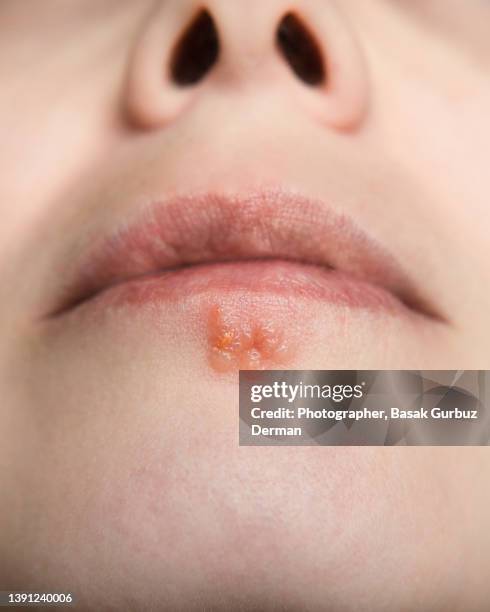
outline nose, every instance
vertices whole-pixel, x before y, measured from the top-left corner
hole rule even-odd
[[[286,3],[282,0],[210,0],[205,4],[197,4],[192,0],[159,0],[138,37],[129,66],[126,100],[129,116],[136,125],[146,128],[159,128],[173,122],[210,90],[251,92],[273,87],[289,100],[294,99],[307,112],[332,129],[347,130],[357,126],[365,115],[369,96],[367,74],[363,54],[351,25],[333,0],[298,0]]]

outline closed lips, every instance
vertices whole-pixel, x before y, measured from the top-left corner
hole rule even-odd
[[[400,307],[436,319],[440,317],[411,277],[388,251],[346,216],[338,213],[325,204],[293,193],[261,192],[243,195],[208,194],[164,200],[147,205],[128,221],[114,220],[114,231],[97,239],[94,247],[80,258],[64,292],[51,315],[60,316],[107,293],[119,290],[124,286],[158,286],[158,299],[182,297],[184,291],[201,291],[215,289],[258,289],[257,284],[261,280],[263,289],[284,289],[291,283],[290,289],[306,295],[308,287],[312,288],[311,297],[329,300],[341,299],[353,306],[382,307],[396,302]]]

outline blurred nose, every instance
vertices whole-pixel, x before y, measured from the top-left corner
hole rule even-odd
[[[145,129],[160,128],[173,122],[211,91],[249,93],[271,88],[322,123],[334,129],[349,129],[359,124],[365,113],[368,101],[368,83],[362,52],[349,23],[334,1],[302,0],[287,3],[282,0],[213,0],[197,4],[191,0],[159,0],[140,33],[130,61],[126,102],[131,120]]]

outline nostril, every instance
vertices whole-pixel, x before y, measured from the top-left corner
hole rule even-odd
[[[293,13],[287,13],[282,19],[277,29],[276,42],[279,50],[286,60],[295,74],[305,83],[312,86],[322,85],[326,78],[326,73],[321,51],[314,37],[299,17]]]
[[[219,46],[218,33],[212,17],[207,10],[201,10],[186,29],[177,43],[172,54],[170,65],[171,76],[174,82],[181,86],[189,86],[198,83],[214,65],[219,55]]]

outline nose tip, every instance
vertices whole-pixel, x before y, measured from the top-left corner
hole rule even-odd
[[[129,114],[136,124],[148,128],[164,126],[178,117],[197,97],[216,85],[234,87],[253,84],[259,88],[264,86],[282,88],[287,95],[294,92],[304,108],[324,123],[339,129],[351,127],[359,122],[367,105],[367,82],[362,54],[348,25],[332,4],[319,6],[315,0],[300,0],[294,7],[273,3],[273,10],[266,11],[258,0],[242,3],[231,3],[227,0],[210,0],[207,6],[195,7],[191,4],[171,0],[151,15],[137,43],[130,67],[127,99]]]

